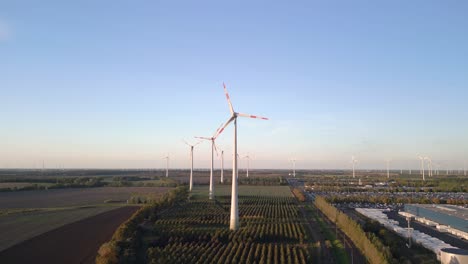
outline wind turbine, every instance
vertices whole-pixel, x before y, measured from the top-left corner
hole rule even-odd
[[[417,157],[420,159],[421,163],[421,171],[423,179],[424,182],[425,180],[425,175],[424,166],[424,162],[425,158],[420,156]]]
[[[219,135],[231,122],[234,122],[234,133],[233,156],[233,165],[232,184],[231,201],[230,224],[230,230],[237,230],[239,227],[238,198],[238,188],[237,177],[238,179],[237,172],[238,167],[237,144],[237,117],[242,116],[240,117],[245,117],[257,119],[268,120],[268,118],[252,115],[235,112],[233,107],[225,84],[223,83],[225,93],[228,103],[231,115],[225,124],[218,132]]]
[[[246,173],[246,177],[249,178],[249,172],[250,164],[250,160],[251,158],[249,154],[246,155],[242,158],[246,158],[247,160],[247,166]]]
[[[440,170],[441,166],[440,163],[436,163],[435,166],[436,168],[435,173],[436,175],[440,175]]]
[[[168,177],[169,173],[169,162],[170,158],[168,153],[166,156],[161,159],[166,159],[166,177]]]
[[[294,158],[291,158],[290,161],[292,163],[293,175],[294,179],[296,176],[295,168],[296,166],[296,161],[298,161]]]
[[[220,179],[221,177],[220,182],[223,183],[224,181],[224,150],[221,150],[221,174]]]
[[[424,157],[424,159],[428,161],[428,171],[429,177],[432,177],[433,175],[432,160],[428,157]]]
[[[357,161],[353,155],[351,159],[353,174],[353,178],[355,178],[355,165],[357,162]]]
[[[466,167],[466,161],[464,161],[464,176],[467,176]]]
[[[386,160],[387,168],[387,178],[391,177],[390,176],[390,167],[389,169],[391,160],[387,159],[389,160]]]
[[[190,147],[190,159],[191,164],[190,175],[189,186],[189,190],[192,191],[193,187],[193,153],[194,147],[201,143],[201,141],[198,142],[192,145],[193,144],[190,144],[184,140],[183,141],[184,143]]]
[[[217,149],[220,150],[221,154],[220,165],[221,169],[220,178],[220,182],[223,183],[224,183],[224,150],[220,148],[222,147],[218,145],[217,144]]]
[[[212,137],[194,137],[196,138],[204,140],[211,141],[211,159],[210,176],[209,195],[209,199],[213,199],[214,197],[214,187],[213,177],[214,157],[214,151],[216,151],[217,155],[218,155],[215,143],[215,139],[216,139],[218,134],[219,128],[218,128],[215,133]]]

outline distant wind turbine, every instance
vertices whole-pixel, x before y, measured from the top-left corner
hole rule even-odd
[[[428,171],[429,177],[432,177],[433,175],[433,171],[432,160],[428,157],[424,157],[424,159],[428,161]]]
[[[161,159],[166,159],[166,177],[168,177],[169,173],[169,162],[170,158],[168,153],[166,156]]]
[[[391,160],[387,159],[386,161],[387,167],[387,178],[391,177],[390,176],[390,164]]]
[[[198,142],[194,144],[193,145],[188,143],[187,141],[183,140],[184,143],[190,147],[190,158],[191,166],[190,173],[189,186],[189,190],[192,191],[193,187],[193,153],[194,147],[201,143],[201,141]]]
[[[220,182],[223,183],[224,181],[224,150],[221,150],[221,174],[220,179],[221,177]]]
[[[238,230],[239,226],[238,200],[238,188],[237,177],[238,179],[237,170],[238,166],[237,145],[237,117],[242,116],[240,117],[245,117],[257,119],[268,120],[268,118],[252,115],[235,112],[233,107],[225,84],[223,83],[225,93],[228,103],[231,116],[229,118],[225,124],[218,132],[219,135],[231,122],[234,122],[234,133],[233,156],[233,164],[232,171],[233,169],[232,180],[231,205],[230,220],[230,229],[236,231],[234,230]]]
[[[214,157],[214,152],[215,150],[217,155],[218,155],[216,146],[215,141],[218,135],[220,128],[218,128],[212,137],[194,137],[196,138],[209,141],[211,142],[211,157],[210,176],[209,195],[209,199],[213,199],[214,197],[214,181],[213,177]]]
[[[291,158],[290,161],[292,164],[293,176],[295,179],[296,175],[296,169],[295,171],[296,165],[296,160],[295,158]]]
[[[466,161],[464,161],[464,176],[467,176],[466,167]]]
[[[357,162],[357,161],[353,155],[351,159],[352,166],[353,178],[355,178],[355,165]]]
[[[246,173],[246,177],[249,178],[250,161],[251,159],[250,154],[248,154],[243,157],[243,158],[247,159],[247,166]]]
[[[425,180],[425,175],[424,166],[424,162],[425,158],[420,156],[417,157],[420,159],[421,163],[421,172],[423,179],[424,182]]]

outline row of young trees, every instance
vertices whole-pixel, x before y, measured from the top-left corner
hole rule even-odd
[[[227,246],[221,243],[193,243],[189,244],[185,243],[173,244],[167,247],[162,248],[158,247],[153,247],[148,250],[148,255],[149,263],[217,263],[221,264],[228,263],[243,263],[274,264],[298,264],[307,263],[307,258],[302,247],[295,245],[280,243],[282,244],[245,242],[246,243],[232,243]]]
[[[378,249],[383,247],[380,245],[376,245],[368,238],[366,234],[358,223],[357,223],[345,214],[340,212],[339,210],[329,203],[322,197],[316,195],[315,202],[315,206],[321,210],[331,221],[336,222],[338,227],[354,242],[356,246],[362,253],[367,259],[371,263],[380,264],[384,264],[388,263],[388,262],[383,253]]]
[[[196,198],[168,209],[161,213],[155,223],[152,232],[145,237],[152,238],[146,253],[146,263],[269,263],[274,264],[285,263],[308,263],[309,257],[304,244],[307,238],[294,198],[288,197],[239,196],[240,217],[242,225],[240,229],[234,232],[229,230],[229,210],[230,196],[218,196],[216,202],[205,198]]]

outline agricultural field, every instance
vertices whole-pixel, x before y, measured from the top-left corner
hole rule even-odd
[[[0,232],[2,235],[0,238],[0,251],[4,250],[12,246],[35,237],[39,235],[80,220],[105,213],[124,206],[134,206],[139,203],[148,201],[152,199],[156,199],[171,188],[165,187],[99,187],[97,188],[57,189],[26,191],[0,192]]]
[[[0,238],[0,251],[1,251],[18,243],[67,224],[112,210],[121,206],[91,206],[89,207],[76,207],[41,210],[32,210],[28,212],[11,214],[0,217],[0,228],[2,235]]]
[[[110,238],[120,224],[128,219],[139,208],[134,206],[125,206],[82,219],[55,229],[21,243],[15,245],[3,251],[0,251],[0,263],[14,263],[19,264],[26,263],[71,264],[95,264],[94,260],[100,245]]]
[[[188,201],[173,206],[157,214],[155,223],[146,227],[140,238],[142,243],[136,255],[140,258],[140,262],[157,263],[279,263],[308,263],[311,259],[309,251],[311,245],[304,226],[306,223],[288,186],[239,186],[239,211],[241,227],[237,232],[229,231],[230,186],[215,186],[216,200],[208,200],[208,186],[200,186],[195,188],[193,194]]]

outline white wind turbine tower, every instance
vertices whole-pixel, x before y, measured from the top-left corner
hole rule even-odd
[[[441,166],[440,163],[436,163],[435,166],[436,167],[435,171],[435,175],[440,175],[440,170]]]
[[[353,178],[355,178],[355,165],[357,162],[357,161],[353,155],[351,159],[353,174]]]
[[[166,159],[166,177],[168,177],[169,173],[169,162],[170,158],[168,153],[166,156],[161,159]]]
[[[294,179],[296,176],[295,168],[296,166],[296,161],[298,161],[294,158],[291,158],[290,161],[292,163],[293,175]]]
[[[230,224],[230,229],[236,231],[239,227],[238,201],[237,167],[238,169],[237,140],[237,117],[242,116],[240,117],[245,117],[266,120],[268,120],[268,118],[252,115],[239,113],[234,111],[229,95],[226,88],[225,84],[223,83],[225,93],[229,106],[231,116],[230,117],[222,128],[218,132],[219,135],[231,122],[234,122],[234,133],[233,156],[233,165],[232,184],[231,201]]]
[[[221,129],[217,129],[215,133],[212,137],[194,137],[196,138],[204,140],[211,141],[211,157],[210,176],[209,195],[209,199],[213,199],[214,197],[214,186],[213,177],[214,157],[214,152],[215,150],[217,154],[217,151],[215,143],[215,139],[217,138],[218,132]]]
[[[428,171],[429,177],[432,177],[433,175],[432,160],[428,157],[424,157],[424,159],[428,161]]]
[[[424,166],[424,162],[425,158],[420,156],[417,157],[420,159],[421,163],[421,171],[423,179],[424,182],[425,180],[425,175]]]
[[[464,176],[467,176],[466,167],[466,161],[464,161]]]
[[[224,181],[224,150],[221,150],[221,169],[220,182],[223,183]]]
[[[246,177],[249,178],[250,161],[251,158],[249,154],[245,155],[243,158],[247,159],[247,166],[246,173]]]
[[[386,160],[387,170],[387,178],[391,177],[390,176],[390,164],[391,160],[389,159]]]
[[[220,150],[221,154],[220,165],[221,169],[220,176],[220,182],[223,183],[224,183],[224,150],[223,148],[222,150],[220,145],[217,145],[217,148]]]
[[[189,186],[189,190],[192,191],[193,187],[193,153],[194,147],[201,143],[201,141],[198,142],[192,145],[193,144],[190,144],[184,140],[183,141],[184,143],[190,147],[190,158],[191,166],[190,173]]]

